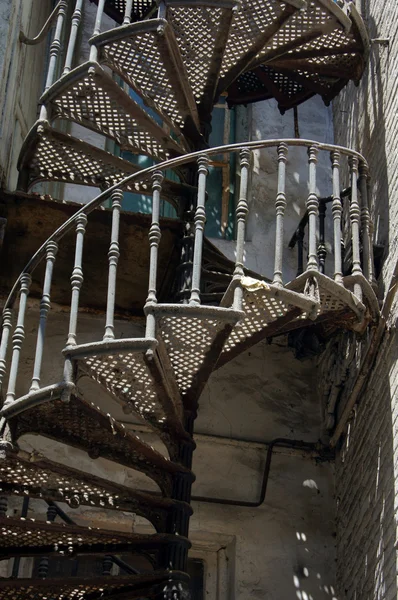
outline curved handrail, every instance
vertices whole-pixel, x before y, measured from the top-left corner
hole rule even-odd
[[[29,261],[15,282],[3,308],[3,312],[11,307],[16,297],[18,285],[23,275],[27,273],[32,273],[37,266],[45,256],[47,246],[49,242],[61,239],[72,227],[79,215],[84,214],[88,215],[106,200],[116,190],[135,180],[146,178],[156,172],[177,167],[189,163],[203,155],[210,157],[222,153],[235,153],[245,148],[253,150],[276,147],[283,143],[290,147],[316,147],[319,151],[332,152],[339,152],[343,155],[355,157],[367,167],[368,163],[364,157],[357,151],[337,145],[323,143],[311,140],[291,138],[277,139],[255,141],[218,146],[198,151],[165,161],[129,175],[99,194],[91,201],[83,206],[59,227],[40,247]]]

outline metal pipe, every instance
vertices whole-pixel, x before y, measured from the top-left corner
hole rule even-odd
[[[268,446],[266,460],[263,475],[260,496],[256,502],[241,501],[222,498],[217,498],[198,496],[192,495],[191,500],[196,501],[229,506],[233,506],[245,508],[259,508],[265,501],[272,460],[273,451],[275,447],[282,447],[299,449],[308,452],[313,452],[319,449],[319,443],[313,443],[297,440],[293,440],[285,438],[276,438],[270,442]]]
[[[21,557],[17,556],[19,557],[14,558],[14,559],[11,578],[18,578],[20,565],[20,561]],[[29,496],[25,497],[24,496],[21,514],[21,518],[26,518],[28,513],[29,505]]]

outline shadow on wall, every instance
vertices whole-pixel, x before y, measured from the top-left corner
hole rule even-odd
[[[335,142],[359,150],[368,161],[370,167],[371,185],[371,197],[372,218],[374,225],[374,243],[383,249],[383,259],[389,255],[390,205],[390,193],[388,175],[386,149],[386,115],[384,110],[386,91],[386,83],[382,68],[386,74],[389,70],[389,49],[381,45],[372,44],[367,67],[358,89],[351,83],[343,90],[334,105],[335,135]],[[361,0],[360,11],[364,18],[371,39],[385,37],[385,32],[381,33],[373,17],[370,13],[372,3],[365,0]],[[385,272],[383,268],[378,279],[380,294],[383,295],[387,284]],[[376,276],[380,269],[376,267]]]
[[[396,549],[395,486],[396,476],[394,465],[394,390],[390,385],[397,376],[398,346],[396,336],[392,335],[383,345],[379,360],[375,365],[366,396],[362,400],[351,421],[343,444],[336,461],[337,523],[337,581],[339,592],[338,600],[355,600],[371,598],[396,598],[398,590],[396,576],[397,568]]]

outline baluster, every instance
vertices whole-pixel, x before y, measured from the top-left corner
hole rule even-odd
[[[195,226],[194,255],[193,261],[192,282],[191,292],[189,304],[194,305],[200,304],[200,285],[202,262],[202,256],[204,229],[206,218],[205,206],[206,190],[206,184],[208,169],[209,159],[207,155],[203,155],[198,158],[198,188],[197,203],[194,220]]]
[[[123,25],[127,25],[130,24],[131,20],[131,15],[133,3],[133,0],[127,0],[126,2],[125,13],[123,21]]]
[[[359,165],[359,188],[361,196],[361,205],[362,203],[361,217],[363,250],[363,261],[364,275],[373,287],[376,283],[374,273],[374,260],[373,253],[372,230],[373,229],[370,216],[368,195],[369,177],[369,170],[367,165],[365,162],[361,161]]]
[[[334,280],[339,284],[343,285],[342,256],[342,242],[341,227],[343,206],[340,196],[340,152],[336,150],[331,152],[330,156],[332,165],[333,191],[333,197],[332,208],[334,232]]]
[[[110,576],[111,574],[112,569],[113,565],[113,560],[112,556],[108,555],[105,555],[103,559],[103,575],[106,576]]]
[[[313,270],[318,271],[316,235],[316,225],[317,221],[319,200],[316,191],[316,168],[318,152],[318,148],[316,146],[312,146],[308,149],[309,165],[309,193],[306,205],[308,214],[308,246],[309,244],[308,254],[307,270]]]
[[[17,322],[12,339],[13,343],[13,347],[10,371],[7,394],[4,406],[6,407],[14,401],[15,397],[16,383],[18,372],[21,349],[25,335],[25,315],[28,295],[31,282],[31,276],[27,273],[23,273],[20,282],[20,298]]]
[[[153,193],[152,200],[152,217],[151,226],[148,234],[150,247],[150,262],[149,273],[148,296],[146,302],[147,305],[152,305],[157,303],[157,280],[158,258],[158,253],[161,236],[160,223],[159,225],[160,215],[160,195],[162,187],[163,175],[162,171],[155,171],[152,176],[152,189]],[[151,338],[155,337],[155,319],[153,314],[149,313],[147,316],[146,329],[146,337]]]
[[[93,36],[95,36],[99,34],[101,30],[101,26],[102,20],[105,4],[105,0],[99,0],[97,10]],[[89,58],[90,62],[96,62],[98,58],[98,49],[93,43],[90,50],[90,54]]]
[[[298,263],[297,276],[301,275],[304,271],[304,246],[305,228],[301,223],[298,228],[296,233],[297,243],[297,251]]]
[[[69,73],[71,71],[78,33],[82,17],[82,12],[83,0],[76,0],[75,10],[74,11],[71,22],[71,28],[68,46],[64,69],[62,75]]]
[[[318,253],[319,270],[323,275],[325,272],[325,264],[327,253],[325,242],[325,221],[327,206],[324,201],[319,203],[319,230]]]
[[[5,309],[3,313],[2,334],[0,346],[0,387],[1,389],[3,379],[6,372],[6,357],[11,327],[12,325],[12,313],[11,309]]]
[[[351,200],[349,213],[351,225],[352,243],[352,275],[355,276],[362,275],[362,272],[360,256],[360,215],[361,213],[358,198],[358,157],[350,157],[349,161],[351,180]],[[354,294],[362,301],[362,289],[360,283],[354,283]]]
[[[0,497],[0,516],[3,517],[7,516],[8,502],[8,498],[4,496]]]
[[[275,249],[275,258],[273,284],[280,287],[283,286],[283,247],[284,225],[284,215],[286,207],[286,195],[285,191],[286,185],[286,165],[288,153],[288,145],[282,142],[278,147],[278,187],[275,205],[276,211],[276,226]]]
[[[83,247],[87,221],[87,214],[81,213],[76,219],[76,241],[74,266],[71,278],[71,285],[72,289],[69,328],[67,343],[68,346],[72,346],[76,345],[77,320],[78,314],[80,294],[81,288],[84,280],[82,267]]]
[[[58,244],[52,241],[47,244],[46,249],[46,266],[42,298],[40,304],[40,319],[37,340],[33,376],[30,391],[34,391],[40,389],[40,381],[44,347],[44,343],[47,320],[49,311],[51,306],[50,295],[54,264],[58,248]]]
[[[240,186],[239,199],[236,210],[237,228],[236,258],[233,279],[240,281],[244,274],[243,265],[244,267],[244,251],[245,235],[246,221],[248,213],[248,204],[247,200],[248,190],[248,181],[250,161],[251,152],[247,147],[240,150]],[[242,310],[242,289],[240,285],[236,285],[234,292],[233,308],[236,310]]]
[[[38,568],[38,572],[39,578],[44,579],[47,577],[49,568],[49,557],[42,557],[39,564]],[[57,514],[56,506],[50,505],[47,510],[47,522],[51,523],[55,521]]]
[[[108,290],[107,301],[106,322],[104,340],[109,339],[114,339],[114,315],[115,301],[116,285],[117,267],[120,254],[119,247],[119,236],[120,214],[123,196],[122,190],[118,189],[113,192],[111,196],[112,206],[112,220],[111,241],[110,248],[108,253],[109,263]]]

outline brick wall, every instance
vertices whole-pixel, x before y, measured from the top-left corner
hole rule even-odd
[[[396,306],[389,318],[390,332],[385,337],[366,387],[356,406],[336,461],[337,529],[337,583],[339,600],[390,600],[397,598],[397,571],[395,546],[397,537],[396,519],[397,505],[396,499],[398,456],[396,413],[397,413],[398,359],[397,339],[394,333],[397,311]],[[371,47],[368,68],[359,87],[349,86],[334,103],[334,114],[336,143],[352,146],[362,152],[369,161],[372,179],[372,211],[375,224],[375,242],[384,245],[383,263],[379,278],[380,293],[382,299],[388,290],[398,256],[398,8],[397,0],[361,0],[358,7],[365,17],[371,38],[391,38],[388,48],[375,44]]]

